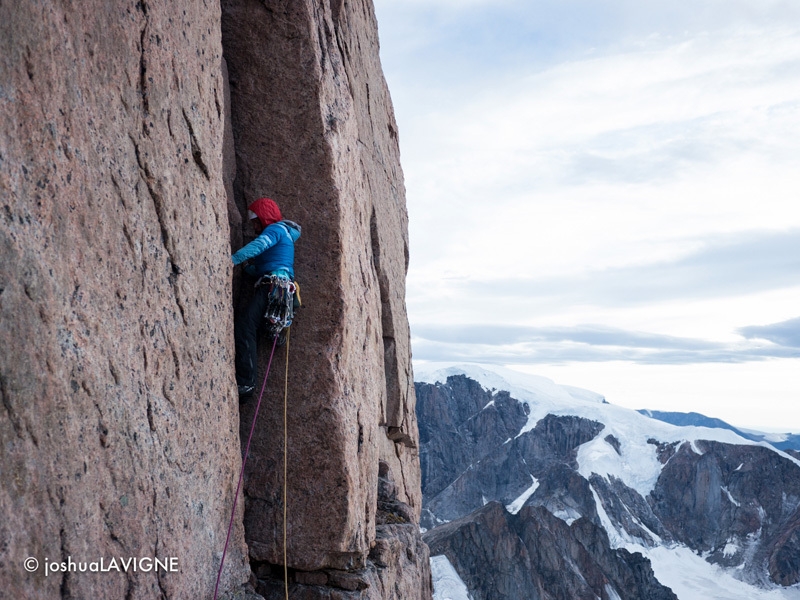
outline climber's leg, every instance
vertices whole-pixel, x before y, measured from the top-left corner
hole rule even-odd
[[[237,315],[235,320],[234,329],[236,356],[236,377],[240,395],[247,395],[252,394],[255,385],[257,372],[257,359],[258,333],[268,301],[268,286],[259,286],[254,291],[252,299]]]

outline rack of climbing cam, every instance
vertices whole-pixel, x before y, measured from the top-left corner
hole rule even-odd
[[[268,286],[268,300],[263,319],[264,328],[269,336],[276,336],[284,329],[291,325],[294,315],[297,287],[296,282],[292,281],[287,278],[272,274],[268,274],[261,277],[256,283],[256,287]]]

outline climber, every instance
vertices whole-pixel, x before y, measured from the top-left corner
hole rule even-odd
[[[251,263],[244,269],[248,274],[258,278],[251,301],[237,314],[234,325],[236,360],[236,376],[240,400],[251,396],[254,390],[257,371],[257,347],[259,330],[276,294],[292,294],[294,290],[294,242],[300,237],[301,229],[299,225],[289,220],[283,220],[279,207],[270,198],[261,198],[250,204],[248,214],[258,237],[232,255],[234,267],[250,259]]]

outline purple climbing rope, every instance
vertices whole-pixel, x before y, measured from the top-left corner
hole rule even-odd
[[[270,370],[275,348],[277,344],[278,336],[276,335],[274,340],[261,390],[256,407],[245,451],[242,461],[242,466],[238,482],[236,491],[224,548],[220,566],[216,582],[213,600],[217,600],[219,585],[229,542],[238,499],[239,492],[242,484],[244,471],[255,426],[261,402]]]

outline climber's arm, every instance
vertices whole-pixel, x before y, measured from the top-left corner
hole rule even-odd
[[[249,259],[257,256],[277,243],[279,237],[267,228],[254,240],[242,248],[232,255],[232,259],[234,266],[240,264]]]

